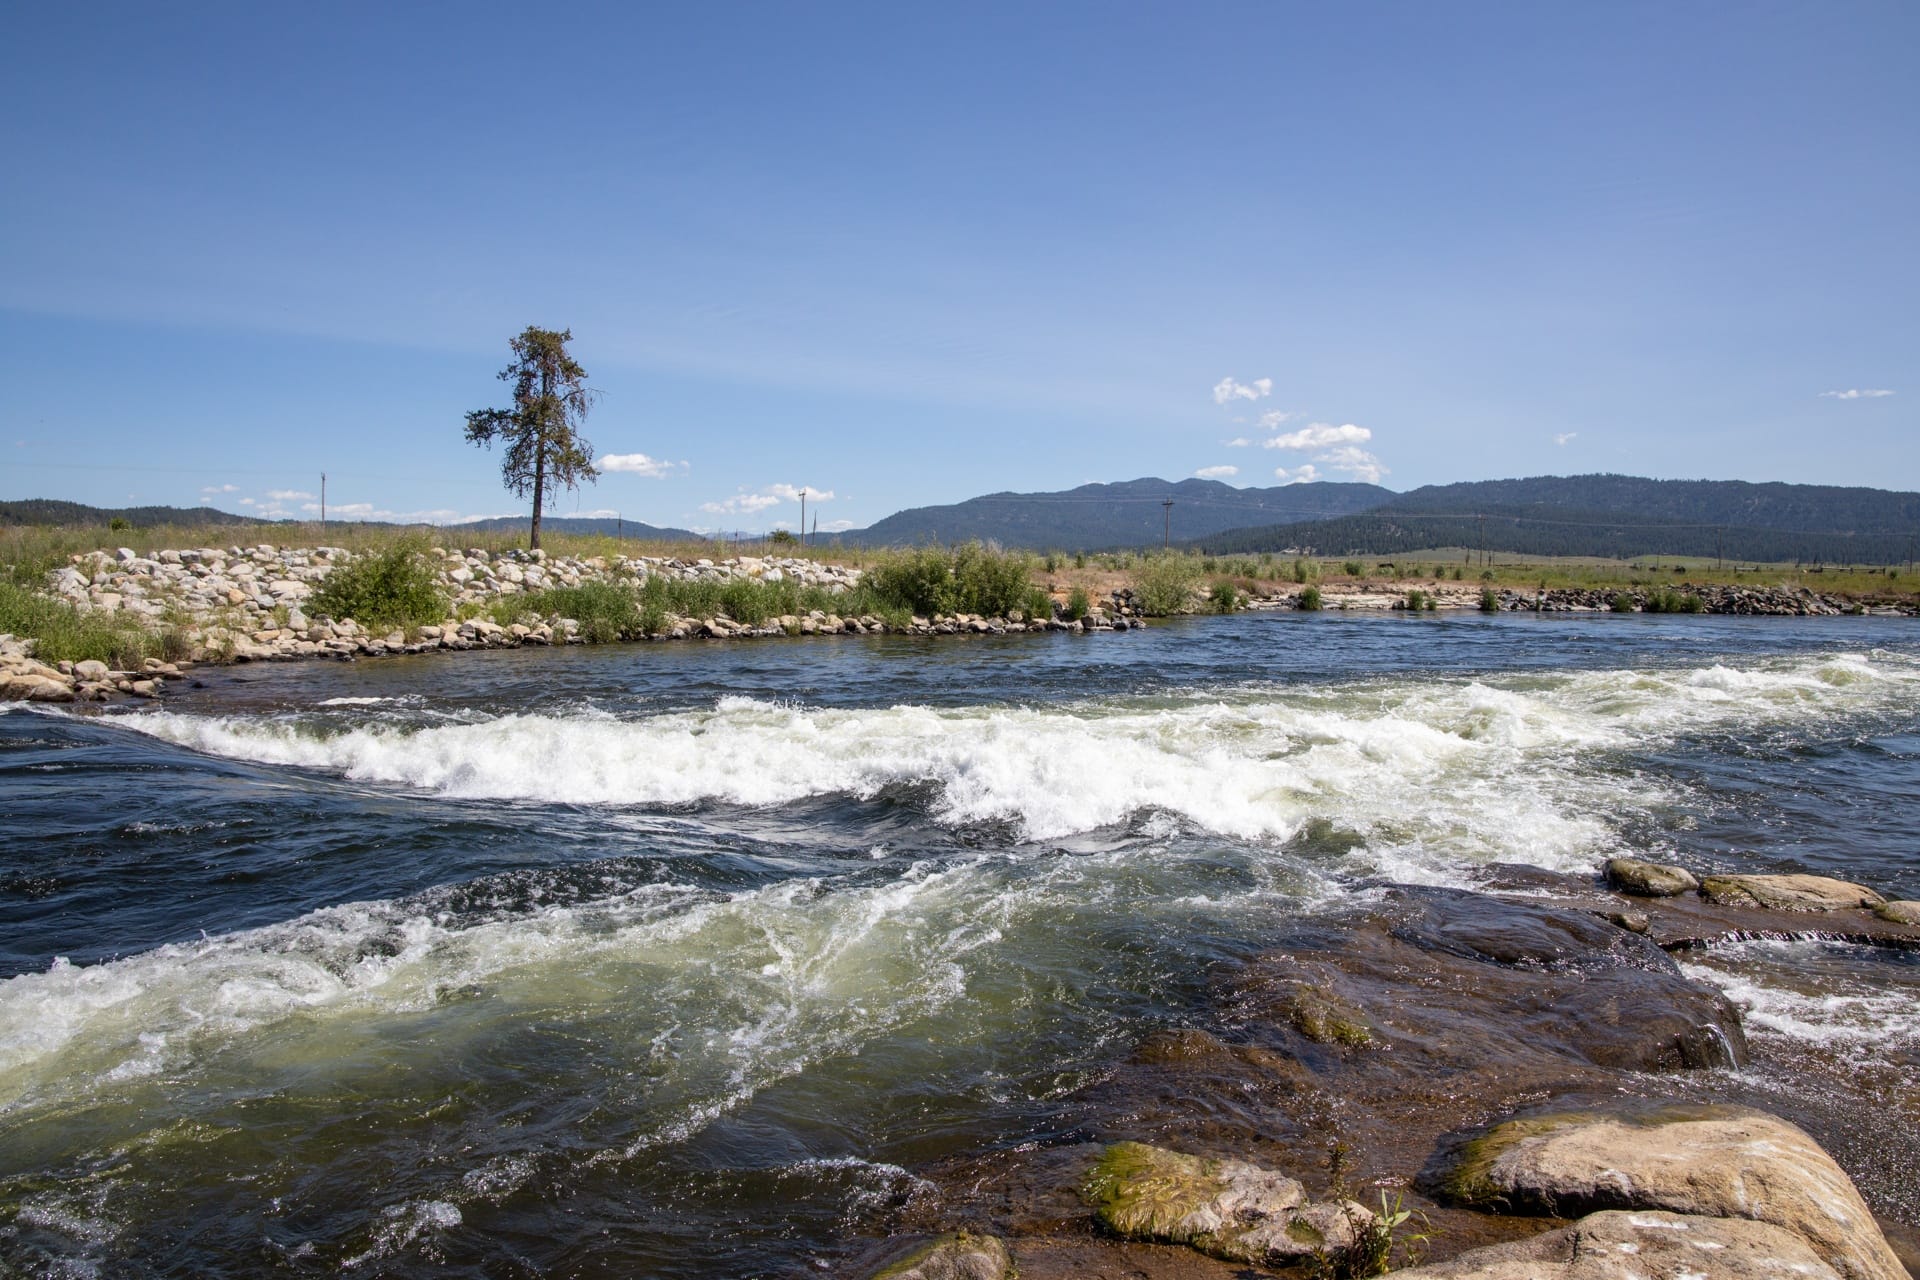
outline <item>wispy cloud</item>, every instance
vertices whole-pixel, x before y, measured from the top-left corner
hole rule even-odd
[[[209,496],[233,493],[238,491],[238,485],[227,484],[203,486],[199,492],[204,496]]]
[[[1245,448],[1251,446],[1256,442],[1249,437],[1237,437],[1223,442],[1225,447]]]
[[[1893,396],[1895,392],[1889,389],[1847,389],[1845,390],[1831,390],[1820,393],[1822,398],[1832,398],[1842,400],[1852,400],[1882,398]]]
[[[303,501],[316,501],[316,495],[312,493],[298,490],[283,489],[267,491],[267,497],[276,502]]]
[[[1577,437],[1577,432],[1570,431],[1554,434],[1552,438],[1555,444],[1558,446],[1564,447]]]
[[[1355,446],[1346,446],[1316,455],[1315,460],[1335,472],[1346,475],[1359,482],[1376,485],[1389,471],[1375,454]]]
[[[822,531],[831,532],[841,532],[856,527],[856,522],[850,519],[838,519],[819,526]]]
[[[1238,475],[1239,467],[1232,465],[1217,465],[1200,468],[1194,474],[1196,478],[1207,479],[1225,479]]]
[[[1213,387],[1212,392],[1216,404],[1225,405],[1235,400],[1255,401],[1272,394],[1272,378],[1261,377],[1244,384],[1230,376],[1224,378]]]
[[[602,471],[633,474],[649,478],[664,478],[677,472],[688,470],[689,464],[684,461],[676,462],[653,458],[643,453],[609,454],[598,459],[596,464]]]
[[[1274,430],[1294,416],[1292,412],[1280,411],[1267,411],[1260,416],[1259,424],[1262,429],[1269,430]]]
[[[1277,449],[1304,450],[1351,444],[1365,444],[1373,438],[1371,430],[1354,424],[1333,425],[1325,423],[1315,423],[1299,430],[1269,438],[1264,443],[1264,447]]]
[[[709,513],[727,515],[753,515],[788,502],[799,502],[803,489],[808,503],[820,503],[832,500],[835,496],[834,491],[804,486],[776,483],[755,492],[742,492],[720,501],[703,503],[701,509]]]
[[[1274,474],[1283,484],[1313,483],[1320,478],[1318,470],[1313,464],[1309,463],[1296,468],[1276,468]]]

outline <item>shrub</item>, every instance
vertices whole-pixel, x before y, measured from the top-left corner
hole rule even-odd
[[[1629,613],[1635,611],[1635,600],[1631,595],[1621,592],[1614,595],[1611,600],[1610,607],[1612,612],[1619,613]]]
[[[1299,594],[1297,607],[1304,611],[1319,611],[1323,608],[1320,589],[1316,586],[1310,584]]]
[[[1406,610],[1414,612],[1430,609],[1434,606],[1431,598],[1424,592],[1418,589],[1410,589],[1406,592],[1403,602],[1403,606]]]
[[[1346,576],[1355,578],[1363,576],[1365,571],[1364,565],[1358,561],[1350,560],[1343,563],[1343,570]]]
[[[772,545],[783,547],[797,545],[800,540],[793,532],[783,529],[778,529],[771,533],[768,540]]]
[[[961,612],[1003,617],[1017,610],[1043,615],[1051,608],[1032,580],[1033,563],[1023,554],[993,550],[977,541],[950,548],[925,547],[894,553],[866,572],[862,581],[862,599],[875,613],[891,609],[924,616]]]
[[[1199,567],[1191,558],[1177,554],[1162,554],[1146,558],[1135,575],[1134,590],[1141,611],[1149,616],[1167,616],[1190,608],[1200,575]]]
[[[310,599],[313,612],[339,619],[351,619],[368,628],[409,627],[438,622],[447,616],[449,604],[439,587],[437,575],[425,552],[425,542],[417,537],[399,540],[383,551],[364,555],[333,569]]]
[[[1223,614],[1234,612],[1240,608],[1242,603],[1241,593],[1232,581],[1221,579],[1213,582],[1209,595],[1209,603],[1215,612]]]
[[[1091,601],[1087,590],[1082,586],[1076,586],[1069,592],[1065,607],[1065,618],[1070,621],[1078,621],[1085,618],[1091,610]]]
[[[1480,611],[1486,613],[1494,613],[1499,611],[1500,601],[1495,591],[1490,587],[1484,587],[1480,595],[1479,604]]]
[[[581,637],[591,643],[607,643],[639,635],[643,630],[639,602],[631,591],[612,583],[592,582],[576,587],[559,587],[506,599],[503,603],[523,614],[531,614],[542,619],[558,617],[572,618],[579,623]]]

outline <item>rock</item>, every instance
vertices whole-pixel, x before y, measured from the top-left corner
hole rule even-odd
[[[1109,1145],[1086,1184],[1085,1194],[1102,1226],[1124,1238],[1184,1244],[1225,1260],[1274,1266],[1353,1248],[1375,1224],[1374,1214],[1356,1202],[1310,1203],[1300,1182],[1239,1160],[1196,1157],[1136,1142]]]
[[[1623,893],[1651,897],[1670,897],[1699,889],[1701,883],[1691,872],[1681,867],[1628,858],[1612,858],[1606,864],[1607,879],[1612,886]]]
[[[1827,877],[1811,875],[1730,875],[1705,877],[1699,890],[1707,899],[1719,905],[1753,907],[1802,912],[1829,911],[1860,907],[1875,908],[1885,902],[1881,895],[1863,886]]]
[[[1636,934],[1647,934],[1651,927],[1651,919],[1643,912],[1632,910],[1605,912],[1602,917],[1620,928]]]
[[[96,660],[86,660],[75,664],[73,673],[78,680],[93,682],[104,680],[110,673],[110,668],[103,662]]]
[[[1875,912],[1880,918],[1893,923],[1912,925],[1920,925],[1920,900],[1886,901],[1875,908]]]
[[[8,672],[0,672],[0,701],[17,700],[35,702],[66,702],[75,700],[76,693],[73,687],[64,680],[33,673]]]
[[[1794,1125],[1767,1113],[1732,1107],[1677,1107],[1641,1115],[1554,1114],[1510,1121],[1465,1145],[1441,1182],[1447,1197],[1479,1207],[1502,1206],[1559,1216],[1605,1210],[1658,1210],[1708,1217],[1751,1219],[1784,1229],[1805,1240],[1828,1265],[1850,1280],[1908,1280],[1903,1269],[1849,1178],[1819,1145]]]
[[[1655,1212],[1610,1211],[1591,1215],[1568,1227],[1514,1243],[1473,1250],[1438,1264],[1392,1272],[1396,1280],[1646,1280],[1650,1277],[1691,1277],[1695,1280],[1840,1280],[1840,1274],[1824,1263],[1805,1241],[1781,1228],[1758,1222]]]
[[[1001,1280],[1015,1275],[1013,1260],[1004,1242],[995,1236],[958,1232],[940,1236],[914,1246],[862,1274],[868,1280]]]

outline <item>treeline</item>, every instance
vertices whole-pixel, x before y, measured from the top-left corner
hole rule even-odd
[[[1550,515],[1496,508],[1471,514],[1374,511],[1336,519],[1227,531],[1188,544],[1209,554],[1228,555],[1296,551],[1323,556],[1363,555],[1388,556],[1441,547],[1485,548],[1489,553],[1629,559],[1651,555],[1669,555],[1711,560],[1853,564],[1897,564],[1909,558],[1913,535],[1908,532],[1853,534],[1622,518],[1607,512],[1556,510]]]
[[[43,526],[112,526],[117,519],[126,527],[143,528],[170,526],[242,525],[267,523],[256,517],[242,516],[203,506],[189,509],[167,506],[143,506],[109,509],[60,500],[29,499],[0,502],[0,525]]]
[[[1920,494],[1869,488],[1736,481],[1658,480],[1611,473],[1459,483],[1413,489],[1380,505],[1375,512],[1468,514],[1497,510],[1511,514],[1568,520],[1573,512],[1600,512],[1614,520],[1658,524],[1688,524],[1835,534],[1884,534],[1905,536],[1920,528]]]

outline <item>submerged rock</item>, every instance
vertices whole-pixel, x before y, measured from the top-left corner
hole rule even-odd
[[[1610,859],[1605,866],[1609,884],[1623,893],[1649,897],[1670,897],[1697,890],[1701,883],[1693,873],[1678,866],[1622,857]]]
[[[1709,876],[1701,882],[1701,895],[1719,905],[1757,907],[1782,911],[1821,912],[1863,907],[1874,908],[1885,902],[1881,895],[1864,886],[1823,876],[1796,874],[1792,875],[1741,875]]]
[[[1085,1193],[1103,1227],[1124,1238],[1190,1245],[1204,1253],[1231,1261],[1275,1265],[1352,1250],[1374,1226],[1376,1218],[1356,1202],[1312,1203],[1299,1181],[1239,1160],[1202,1158],[1136,1142],[1120,1142],[1108,1147],[1089,1178]]]
[[[1646,1280],[1650,1277],[1689,1277],[1706,1280],[1841,1280],[1841,1274],[1826,1264],[1804,1240],[1790,1232],[1766,1223],[1660,1212],[1607,1212],[1590,1215],[1569,1227],[1517,1242],[1470,1251],[1436,1265],[1392,1272],[1405,1280]]]
[[[1638,1115],[1614,1116],[1577,1112],[1510,1120],[1464,1146],[1440,1182],[1451,1199],[1484,1208],[1511,1208],[1560,1215],[1607,1210],[1660,1210],[1703,1217],[1746,1219],[1773,1225],[1802,1238],[1825,1263],[1850,1280],[1908,1280],[1851,1180],[1821,1147],[1797,1127],[1768,1113],[1732,1107],[1675,1107]]]
[[[1012,1258],[1004,1242],[997,1237],[962,1231],[939,1236],[927,1241],[908,1245],[905,1250],[862,1273],[866,1280],[1002,1280],[1015,1274]]]

